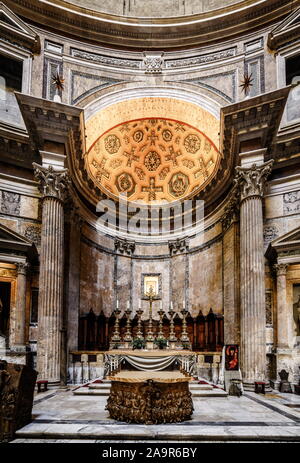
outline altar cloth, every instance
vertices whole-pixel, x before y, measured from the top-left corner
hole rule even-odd
[[[193,378],[182,373],[178,371],[162,371],[158,372],[152,371],[128,371],[124,370],[112,376],[109,376],[108,379],[112,381],[128,382],[133,383],[142,382],[146,382],[147,380],[151,380],[162,383],[187,382],[192,381]]]

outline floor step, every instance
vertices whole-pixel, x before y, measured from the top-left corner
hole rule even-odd
[[[191,390],[192,396],[195,397],[227,397],[228,394],[224,390],[215,388],[210,388],[212,389],[195,389]],[[108,396],[110,391],[109,389],[94,389],[86,387],[82,387],[73,391],[73,395],[77,396],[81,395],[82,396]]]
[[[200,390],[212,390],[213,388],[213,386],[209,384],[203,385],[205,384],[190,384],[189,387],[191,391]]]
[[[73,391],[73,395],[77,396],[79,395],[83,395],[88,396],[86,395],[99,396],[108,396],[110,391],[110,389],[91,389],[87,387],[80,387]]]
[[[111,386],[111,384],[109,383],[102,383],[104,384],[98,383],[93,383],[88,386],[89,389],[105,390],[109,390]]]

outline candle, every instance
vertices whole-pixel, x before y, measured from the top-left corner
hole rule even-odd
[[[130,302],[128,301],[127,301],[127,308],[128,310],[130,306]]]
[[[185,300],[183,300],[183,310],[185,307]]]
[[[170,307],[171,305],[171,310],[173,310],[173,303],[171,301]]]
[[[119,306],[119,301],[117,300],[116,307],[118,310]]]
[[[160,310],[162,310],[162,301],[160,301]]]

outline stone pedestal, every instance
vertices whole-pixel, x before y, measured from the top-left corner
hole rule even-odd
[[[69,180],[67,170],[55,171],[50,165],[47,169],[34,163],[35,174],[40,182],[40,187],[43,197],[42,229],[40,263],[39,296],[38,331],[39,332],[37,350],[37,368],[40,380],[48,380],[50,386],[59,385],[61,378],[62,321],[63,301],[63,275],[64,253],[64,211],[63,202],[66,196]]]
[[[13,439],[16,430],[28,424],[31,420],[31,415],[33,403],[34,390],[37,373],[32,369],[24,365],[9,363],[4,361],[0,361],[0,441],[9,441]]]
[[[240,267],[241,327],[241,363],[244,389],[253,390],[255,381],[265,381],[266,359],[266,340],[265,327],[266,323],[265,306],[265,281],[263,235],[263,224],[262,201],[264,182],[271,171],[272,161],[258,166],[254,164],[250,167],[236,167],[237,173],[236,182],[240,187]]]

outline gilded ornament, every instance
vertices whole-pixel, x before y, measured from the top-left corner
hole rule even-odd
[[[116,135],[112,134],[110,135],[109,135],[104,139],[105,149],[106,149],[108,153],[113,154],[117,153],[121,145],[120,140]]]
[[[194,134],[190,134],[186,136],[184,140],[184,146],[187,152],[194,154],[200,149],[201,145],[201,141],[198,135]]]
[[[189,185],[189,180],[187,176],[181,172],[177,172],[179,173],[173,175],[169,183],[169,191],[171,195],[175,197],[179,197],[183,195],[186,191]]]
[[[150,151],[145,157],[144,164],[146,168],[150,171],[155,171],[159,167],[161,163],[161,159],[159,155],[156,151]]]

